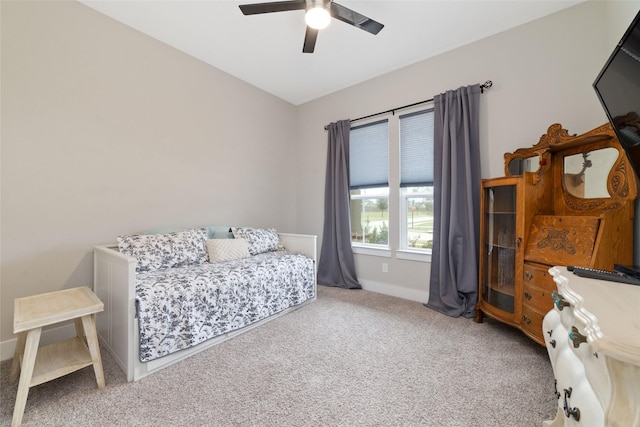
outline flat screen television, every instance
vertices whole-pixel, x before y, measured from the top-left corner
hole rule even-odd
[[[620,142],[634,167],[636,173],[640,178],[640,11],[636,16],[597,77],[593,86]]]

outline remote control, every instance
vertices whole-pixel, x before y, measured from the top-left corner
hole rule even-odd
[[[601,270],[583,267],[573,266],[572,269],[573,273],[578,276],[622,283],[636,285],[640,285],[640,279],[615,271]]]

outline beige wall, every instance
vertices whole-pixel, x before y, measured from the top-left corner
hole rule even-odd
[[[492,80],[494,86],[481,96],[481,164],[483,178],[504,176],[503,154],[519,148],[534,145],[551,124],[560,123],[571,133],[583,133],[605,123],[607,119],[592,88],[592,84],[609,55],[640,7],[640,1],[624,2],[588,2],[536,21],[374,79],[300,106],[297,119],[299,151],[298,173],[300,177],[298,207],[300,232],[322,235],[324,176],[327,135],[323,128],[326,124],[340,119],[360,117],[430,98],[439,93],[462,86]],[[426,300],[430,264],[356,254],[356,268],[359,279],[366,288],[413,299]],[[382,273],[382,263],[388,263],[388,273]]]
[[[13,298],[92,283],[92,244],[113,242],[118,234],[138,232],[156,227],[233,224],[276,227],[280,230],[322,235],[326,135],[323,126],[334,120],[357,117],[432,97],[435,93],[491,79],[495,86],[481,97],[481,141],[483,177],[502,175],[502,153],[535,143],[551,123],[560,122],[571,132],[583,132],[607,121],[590,85],[639,6],[640,2],[590,2],[297,107],[290,105],[75,2],[2,2],[0,6],[2,39],[1,220],[0,343],[12,341]],[[358,273],[367,287],[418,300],[428,292],[429,263],[356,255]],[[381,274],[381,262],[389,262],[389,273]]]
[[[272,226],[282,231],[294,231],[297,216],[295,200],[295,107],[281,100],[125,26],[77,2],[1,2],[2,27],[1,232],[2,263],[0,297],[0,342],[12,339],[13,298],[93,283],[92,245],[115,241],[116,235],[169,226],[228,225]]]

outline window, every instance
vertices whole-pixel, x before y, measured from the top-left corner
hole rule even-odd
[[[400,247],[404,249],[431,249],[433,241],[433,186],[434,164],[433,110],[429,109],[399,116],[400,138],[400,194],[401,198]]]
[[[387,119],[352,127],[350,134],[350,198],[352,241],[354,247],[366,246],[371,248],[388,249],[394,248],[405,251],[431,253],[433,235],[433,109],[422,109],[398,116],[392,115]]]
[[[412,187],[402,189],[401,196],[401,209],[405,214],[401,223],[401,248],[406,249],[432,249],[433,241],[433,186],[429,187]]]
[[[351,214],[352,240],[355,243],[381,245],[388,246],[389,239],[388,218],[388,187],[380,187],[369,189],[359,189],[351,190],[351,202],[350,206]]]
[[[388,218],[389,210],[389,186],[388,182],[389,154],[388,121],[384,120],[352,128],[350,132],[350,189],[351,199],[350,203],[352,239],[352,243],[388,246],[389,242]]]

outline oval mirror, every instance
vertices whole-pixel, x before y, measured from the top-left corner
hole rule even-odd
[[[535,172],[539,169],[540,165],[540,156],[535,155],[527,158],[522,158],[514,157],[509,163],[508,169],[509,175],[521,175],[525,172]]]
[[[608,191],[607,186],[608,176],[610,171],[617,159],[619,154],[618,150],[612,147],[608,147],[588,152],[575,154],[564,157],[563,183],[566,191],[573,196],[586,199],[593,198],[607,198],[611,197]]]

